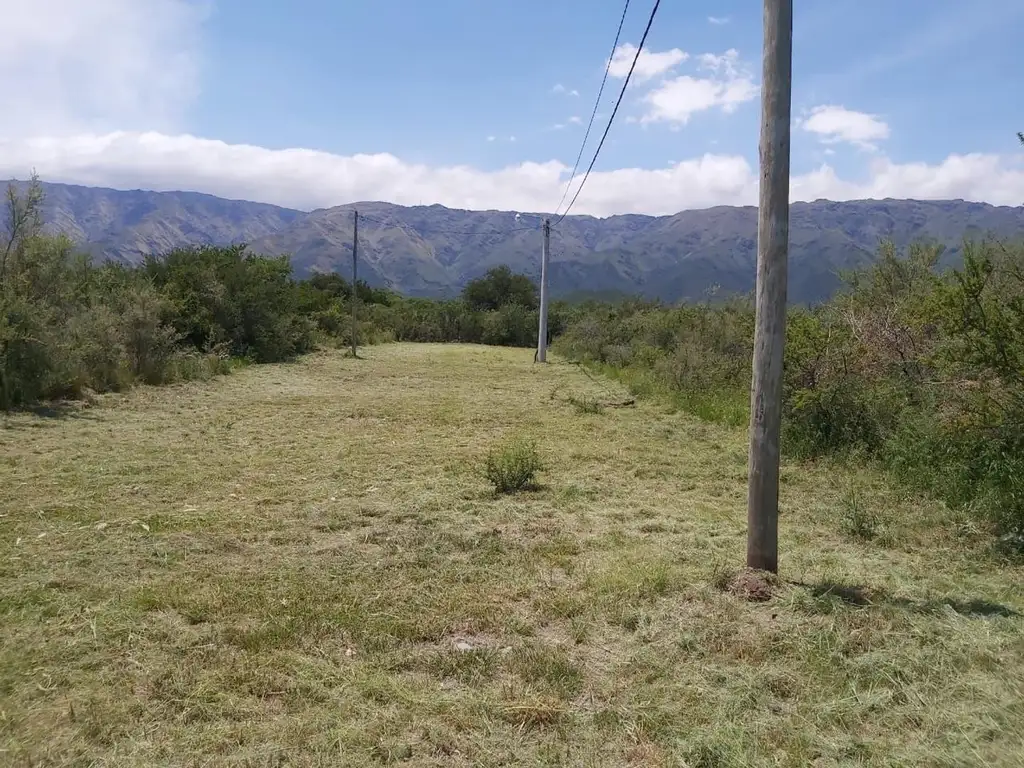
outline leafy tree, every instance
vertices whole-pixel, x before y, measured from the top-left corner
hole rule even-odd
[[[96,267],[66,237],[43,234],[41,210],[43,192],[34,175],[23,195],[11,184],[6,195],[6,232],[0,236],[0,407],[7,409],[27,405],[41,400],[81,395],[85,390],[106,391],[124,388],[136,380],[159,384],[173,377],[180,354],[176,332],[163,320],[168,311],[167,301],[138,270],[112,265]]]
[[[337,273],[318,273],[299,283],[300,302],[305,312],[325,311],[337,303],[346,303],[351,300],[352,290],[350,282]],[[398,297],[395,293],[385,288],[375,288],[362,280],[357,280],[357,295],[361,305],[391,305]]]
[[[23,196],[19,195],[13,183],[8,185],[5,202],[5,230],[0,247],[0,285],[5,284],[12,262],[23,258],[25,246],[40,234],[42,226],[41,208],[43,200],[43,191],[37,175],[33,172],[30,179],[27,193]]]
[[[495,311],[505,306],[515,304],[530,310],[536,309],[539,305],[538,288],[527,276],[514,273],[506,264],[490,269],[484,276],[469,282],[462,292],[462,297],[472,310],[479,311]]]
[[[266,257],[247,253],[244,244],[226,247],[205,247],[174,250],[163,259],[148,258],[143,270],[171,303],[170,321],[186,343],[199,350],[206,351],[225,345],[233,356],[247,357],[257,362],[274,362],[288,359],[312,348],[312,322],[300,311],[300,290],[291,277],[291,267],[287,257]]]

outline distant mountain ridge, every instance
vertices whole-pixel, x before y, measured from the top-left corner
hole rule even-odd
[[[360,210],[360,275],[369,282],[415,296],[455,295],[466,282],[499,263],[538,278],[541,238],[538,230],[508,231],[540,219],[526,214],[517,225],[512,212],[455,210],[439,205],[409,207],[379,202],[362,202],[308,212],[193,192],[127,191],[44,182],[46,227],[66,233],[96,257],[134,263],[185,245],[249,243],[254,252],[290,255],[298,275],[319,271],[350,272],[353,209]],[[550,278],[553,294],[608,293],[640,294],[670,301],[699,298],[715,287],[724,293],[746,292],[754,287],[756,255],[756,208],[720,206],[657,217],[632,214],[607,217],[569,216],[552,232]],[[956,262],[963,239],[985,236],[1024,240],[1024,207],[1001,207],[966,201],[883,200],[795,203],[791,206],[790,299],[796,302],[815,302],[829,298],[841,283],[836,272],[871,263],[881,238],[891,238],[900,246],[922,239],[946,245],[944,263]]]
[[[138,190],[128,191],[44,182],[44,215],[48,229],[63,232],[99,257],[136,264],[149,255],[160,255],[183,245],[226,244],[251,241],[280,231],[305,216],[303,212],[267,204],[225,199],[197,192],[157,192]]]

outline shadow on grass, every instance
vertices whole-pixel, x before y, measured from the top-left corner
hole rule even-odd
[[[68,419],[89,419],[94,420],[99,417],[91,412],[89,403],[74,401],[65,401],[25,407],[10,410],[6,412],[0,411],[0,428],[7,429],[23,429],[42,426],[39,422],[30,421],[12,422],[11,417],[30,415],[45,421],[52,421]]]
[[[916,613],[935,613],[948,608],[962,616],[980,616],[1021,617],[1020,613],[1014,609],[1002,604],[980,599],[961,600],[952,598],[940,598],[928,600],[916,600],[891,596],[884,590],[865,586],[849,585],[827,582],[808,584],[800,582],[790,582],[795,586],[805,588],[813,597],[826,599],[833,598],[849,605],[858,607],[881,606],[894,606]]]
[[[552,491],[552,487],[548,484],[540,482],[531,482],[519,488],[506,490],[499,490],[493,487],[483,492],[479,495],[479,499],[496,500],[504,498],[510,498],[523,497],[528,498],[546,493]]]

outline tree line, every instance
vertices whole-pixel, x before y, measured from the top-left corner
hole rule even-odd
[[[814,309],[791,307],[788,312],[784,369],[783,452],[799,459],[837,458],[869,461],[882,467],[907,486],[938,496],[967,521],[992,528],[1007,546],[1024,549],[1024,246],[982,241],[965,243],[961,268],[938,271],[941,248],[914,244],[901,253],[890,243],[883,243],[873,266],[845,275],[845,288],[831,301]],[[753,302],[747,297],[721,302],[671,307],[642,300],[578,312],[555,346],[562,355],[597,366],[622,380],[637,394],[657,393],[704,418],[739,425],[747,424],[754,320]]]
[[[1024,548],[1024,247],[985,241],[965,244],[960,268],[938,271],[939,248],[914,244],[903,252],[884,242],[873,266],[845,275],[846,288],[824,306],[789,310],[784,374],[784,452],[804,461],[830,457],[872,461],[909,486],[934,494],[971,520],[992,527],[1005,543]],[[339,274],[320,274],[296,280],[287,258],[252,254],[243,245],[179,249],[136,266],[93,262],[64,237],[43,233],[40,187],[34,183],[22,197],[8,189],[5,232],[0,243],[0,410],[123,389],[136,383],[159,384],[226,373],[239,362],[266,363],[290,360],[319,346],[349,346],[353,286]],[[551,304],[549,326],[557,353],[620,378],[636,394],[669,398],[700,417],[740,426],[747,422],[754,311],[749,296],[676,306],[638,299]],[[470,282],[456,299],[407,298],[360,281],[355,287],[360,345],[392,341],[476,343],[528,347],[536,345],[538,290],[530,279],[501,266]]]
[[[8,410],[50,400],[121,390],[135,383],[160,384],[223,373],[238,362],[269,363],[289,360],[320,345],[341,346],[350,344],[352,285],[338,274],[318,274],[302,281],[295,278],[288,258],[253,254],[242,245],[182,248],[135,266],[107,262],[96,264],[65,236],[44,233],[41,184],[34,180],[22,196],[10,185],[6,196],[4,232],[0,241],[0,409]],[[357,333],[361,344],[387,341],[460,342],[531,347],[536,343],[538,288],[526,277],[499,266],[468,285],[458,298],[447,300],[412,299],[359,281],[355,292],[360,307]],[[563,328],[561,304],[551,310],[551,331],[556,334]]]

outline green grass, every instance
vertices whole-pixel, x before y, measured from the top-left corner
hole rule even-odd
[[[683,390],[672,388],[667,382],[651,369],[643,366],[633,366],[621,368],[605,364],[593,364],[589,366],[597,372],[617,381],[633,395],[649,399],[656,399],[669,406],[673,406],[705,421],[732,427],[747,426],[749,417],[749,387],[738,385],[732,388],[714,387]]]
[[[748,602],[727,587],[743,562],[745,535],[745,431],[702,422],[654,399],[585,419],[549,394],[556,388],[603,400],[616,385],[564,364],[533,365],[530,351],[455,346],[391,345],[361,349],[360,361],[327,352],[290,365],[250,367],[222,379],[102,397],[88,407],[9,417],[0,437],[0,764],[20,765],[799,766],[1017,766],[1024,751],[1024,569],[991,559],[983,538],[938,505],[900,495],[875,476],[830,466],[782,468],[781,582],[769,602]],[[544,462],[543,484],[518,495],[496,496],[479,468],[492,446],[519,437],[535,441]]]

